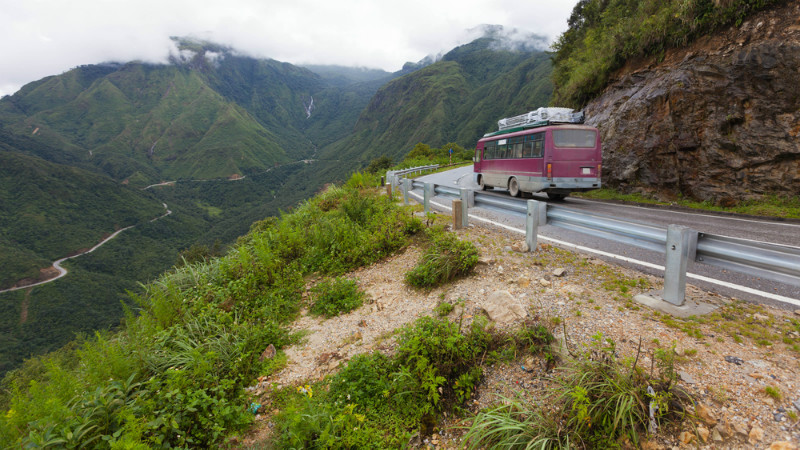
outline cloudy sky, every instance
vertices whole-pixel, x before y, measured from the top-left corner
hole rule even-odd
[[[334,64],[380,68],[389,71],[399,70],[406,61],[415,61],[472,40],[477,26],[484,24],[499,24],[505,28],[543,35],[551,42],[566,29],[566,21],[576,1],[546,0],[185,0],[0,0],[0,96],[14,93],[24,84],[49,75],[58,74],[78,65],[112,61],[141,60],[151,62],[165,62],[173,47],[168,36],[193,36],[229,45],[245,54],[299,64]]]

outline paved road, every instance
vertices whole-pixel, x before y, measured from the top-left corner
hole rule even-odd
[[[58,272],[58,276],[42,281],[31,284],[0,290],[0,293],[8,292],[35,287],[43,284],[52,282],[65,276],[69,272],[60,264],[67,260],[78,257],[92,252],[114,238],[121,233],[126,230],[134,227],[136,225],[132,225],[116,231],[88,250],[78,254],[62,258],[53,262],[53,266]],[[163,215],[150,220],[150,222],[154,222],[173,213],[171,212],[165,203],[162,203],[166,211]]]
[[[697,231],[797,247],[800,243],[800,221],[784,221],[680,210],[666,208],[616,204],[609,202],[572,198],[556,202],[548,201],[546,196],[535,195],[534,199],[565,207],[624,220],[665,227],[670,224],[689,226]],[[784,308],[800,309],[800,287],[793,286],[735,272],[731,272],[697,263],[690,269],[688,282],[704,289],[728,296]],[[566,243],[608,253],[616,256],[599,256],[603,259],[662,277],[664,271],[651,266],[664,266],[664,254],[548,225],[539,228],[540,240]],[[466,188],[477,188],[472,178],[472,167],[466,167],[418,178],[421,181]],[[499,223],[524,230],[524,216],[486,208],[471,208],[470,213],[491,219]],[[507,197],[507,191],[497,189],[490,192],[496,195]],[[450,201],[442,198],[439,202],[449,205]],[[633,261],[643,261],[644,265]]]

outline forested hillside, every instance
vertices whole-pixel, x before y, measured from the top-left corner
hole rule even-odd
[[[344,160],[354,161],[353,166],[365,165],[369,160],[378,156],[388,155],[396,160],[400,159],[420,141],[436,146],[452,142],[471,149],[483,134],[494,129],[499,118],[524,112],[548,104],[552,90],[550,79],[551,66],[548,55],[538,50],[508,50],[497,47],[497,38],[488,36],[459,47],[445,54],[440,61],[387,83],[377,92],[359,118],[351,135],[326,149],[321,155],[331,158],[335,155]]]
[[[53,283],[18,292],[0,294],[1,370],[13,368],[30,355],[60,347],[79,333],[117,326],[122,314],[122,303],[131,303],[125,293],[181,261],[179,255],[198,255],[198,249],[225,248],[248,230],[251,223],[287,210],[320,190],[326,183],[341,182],[379,156],[399,161],[420,142],[437,149],[448,142],[469,149],[482,134],[494,128],[497,118],[547,104],[551,92],[549,58],[536,45],[505,47],[497,27],[482,38],[446,53],[438,62],[428,57],[393,74],[382,71],[325,66],[300,67],[274,60],[249,58],[221,45],[176,38],[181,51],[168,66],[137,63],[87,65],[28,84],[14,95],[0,99],[0,141],[11,159],[3,168],[3,182],[7,187],[0,224],[7,230],[0,240],[3,261],[2,286],[9,286],[25,279],[44,278],[52,261],[96,244],[101,238],[126,225],[137,224],[93,253],[65,262],[69,275]],[[165,212],[164,203],[173,214],[155,222],[148,221]],[[34,212],[18,218],[13,211]],[[144,188],[165,181],[174,183]]]

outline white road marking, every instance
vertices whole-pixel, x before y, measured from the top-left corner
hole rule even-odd
[[[796,306],[800,306],[800,300],[787,297],[716,279],[692,273],[687,273],[687,277],[712,284],[755,295]],[[665,270],[664,266],[659,265],[619,255],[574,244],[564,241],[540,235],[537,238],[546,241],[585,252],[599,255],[626,262],[661,271]],[[512,231],[525,235],[525,230],[520,229],[472,214],[468,214],[469,218],[484,222]],[[431,201],[431,204],[449,211],[453,209],[438,202]],[[411,191],[410,195],[421,201],[422,197]]]

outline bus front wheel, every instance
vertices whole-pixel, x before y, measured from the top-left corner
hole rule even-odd
[[[483,176],[480,176],[478,181],[479,185],[479,189],[482,191],[487,189],[486,188],[485,181]]]
[[[508,188],[509,194],[513,197],[518,197],[520,196],[520,192],[518,184],[516,178],[511,178],[509,181]]]

